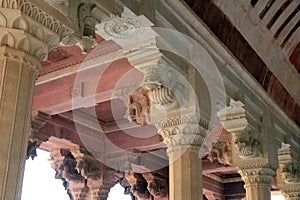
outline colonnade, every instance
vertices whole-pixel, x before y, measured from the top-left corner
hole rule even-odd
[[[156,48],[156,35],[149,26],[144,31],[140,38],[127,41],[123,43],[119,41],[124,50],[124,55],[132,65],[144,73],[145,77],[142,87],[147,90],[151,108],[143,109],[144,113],[136,118],[148,123],[148,119],[141,119],[150,115],[151,121],[157,128],[167,147],[167,154],[169,158],[169,183],[154,174],[161,174],[157,172],[139,175],[129,173],[123,174],[109,169],[89,155],[83,153],[78,149],[61,149],[51,152],[52,166],[57,172],[57,177],[64,179],[69,194],[75,199],[106,199],[110,188],[119,181],[127,188],[131,187],[131,193],[137,194],[138,199],[146,199],[152,196],[157,200],[201,200],[203,195],[201,151],[205,137],[208,133],[208,120],[200,114],[196,100],[199,96],[194,96],[183,82],[183,89],[177,90],[172,86],[179,87],[179,83],[170,83],[166,75],[157,73],[162,63],[171,65],[163,54]],[[20,199],[28,139],[30,129],[32,100],[35,82],[41,69],[41,63],[51,49],[58,46],[60,41],[68,32],[68,28],[47,14],[28,2],[29,1],[0,1],[0,93],[0,183],[0,200]],[[238,101],[231,101],[230,105],[219,111],[218,116],[223,126],[233,136],[233,166],[236,166],[245,184],[246,198],[253,200],[270,199],[272,183],[276,174],[279,187],[286,199],[299,199],[300,195],[299,185],[300,181],[298,157],[295,150],[284,144],[278,151],[278,156],[271,153],[269,149],[280,148],[270,142],[264,142],[272,137],[272,133],[264,132],[259,127],[253,127],[247,119],[247,113],[242,103]],[[98,27],[98,33],[105,38],[123,33],[112,33],[106,28],[101,30],[103,24]],[[197,88],[197,82],[193,81],[195,74],[189,72],[185,74],[193,88]],[[147,187],[136,189],[139,182],[146,183]],[[123,21],[115,21],[116,24],[105,23],[112,27]],[[122,181],[124,177],[128,180]]]

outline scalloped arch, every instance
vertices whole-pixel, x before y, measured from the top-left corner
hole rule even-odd
[[[46,47],[42,46],[37,46],[35,47],[34,47],[32,51],[32,55],[38,59],[39,61],[43,61],[45,57],[46,59],[47,55],[48,50],[47,52]]]
[[[0,40],[1,41],[1,45],[6,45],[13,48],[15,47],[15,39],[11,33],[7,32],[3,34]]]
[[[26,36],[22,38],[18,41],[17,46],[17,48],[24,51],[24,52],[29,53],[31,48],[31,46],[30,39]]]
[[[50,29],[55,31],[56,32],[60,31],[59,30],[59,23],[57,21],[53,21],[53,23],[52,21],[49,27]]]
[[[56,36],[47,36],[45,39],[45,43],[49,45],[48,48],[49,51],[51,51],[51,50],[59,45],[59,38]]]
[[[31,4],[28,2],[22,2],[20,6],[20,8],[23,12],[28,13],[31,8]]]
[[[15,9],[19,8],[18,7],[18,3],[17,0],[11,0],[10,3],[10,8]]]
[[[6,27],[7,25],[7,20],[5,16],[1,13],[0,14],[0,26],[2,27]]]
[[[28,10],[28,15],[33,18],[36,19],[37,15],[39,12],[38,8],[36,7],[32,7],[34,8],[30,8],[29,12]]]
[[[43,29],[42,29],[38,26],[32,26],[34,27],[30,28],[30,33],[39,39],[43,41],[44,41],[44,36],[45,38],[44,34],[45,36]]]
[[[20,29],[28,32],[29,28],[29,24],[26,18],[22,16],[21,16],[17,17],[17,18],[13,20],[12,25],[11,27],[16,29]]]

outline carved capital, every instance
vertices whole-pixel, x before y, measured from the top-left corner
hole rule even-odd
[[[288,185],[287,185],[281,188],[281,191],[286,200],[299,200],[300,198],[300,183],[299,182],[297,183],[292,184]]]
[[[116,175],[110,175],[112,174],[108,168],[83,150],[77,149],[67,150],[69,149],[58,149],[51,152],[51,161],[52,168],[56,169],[56,178],[62,179],[64,181],[64,185],[71,199],[83,199],[81,198],[90,199],[101,199],[101,195],[108,194],[109,190],[113,185],[117,183]]]
[[[245,183],[245,188],[252,187],[265,187],[269,189],[271,189],[271,187],[274,177],[276,173],[274,169],[270,166],[268,162],[269,162],[267,158],[263,158],[259,157],[258,158],[246,159],[240,160],[240,161],[237,166],[238,169],[238,173],[241,175],[242,179]]]
[[[241,169],[238,171],[242,177],[242,178],[245,183],[245,188],[254,186],[271,187],[273,179],[274,179],[275,172],[273,169],[269,168],[253,168],[249,169],[245,169],[241,170]]]
[[[71,32],[65,25],[64,25],[33,4],[27,0],[4,0],[0,2],[0,26],[2,27],[0,30],[0,44],[19,50],[23,52],[36,58],[39,62],[43,61],[46,57],[49,51],[58,46],[61,39]]]
[[[288,144],[284,144],[284,142],[279,150],[278,148],[278,156],[279,164],[279,168],[277,172],[279,176],[278,178],[279,180],[279,185],[282,184],[288,184],[293,183],[300,182],[300,163],[299,163],[297,158],[293,152],[292,153],[291,146]]]
[[[171,118],[167,118],[166,120],[158,121],[155,124],[158,130],[158,132],[162,137],[164,140],[164,142],[167,146],[169,148],[177,146],[201,146],[205,137],[207,132],[206,128],[202,128],[208,124],[206,120],[202,120],[196,115],[186,115],[184,116],[179,116]]]

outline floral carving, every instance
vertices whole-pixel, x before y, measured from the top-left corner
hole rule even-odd
[[[233,144],[237,151],[237,155],[241,158],[245,159],[246,158],[254,158],[262,155],[261,145],[258,139],[255,137],[254,130],[248,123],[246,116],[246,112],[244,108],[244,104],[239,101],[235,101],[231,99],[229,106],[219,111],[218,115],[222,124],[225,129],[233,135]]]
[[[134,37],[135,36],[144,32],[144,27],[142,22],[136,19],[132,18],[121,18],[117,17],[109,21],[104,24],[104,31],[109,35],[114,37],[119,38],[125,39]]]
[[[271,183],[272,183],[275,172],[273,169],[269,168],[257,167],[259,168],[254,168],[242,169],[238,171],[241,175],[245,183],[245,187],[248,187],[252,185],[253,184],[262,184],[269,185],[271,188]]]
[[[255,138],[254,137],[252,132],[249,131],[251,130],[247,130],[243,132],[238,134],[233,134],[233,137],[234,145],[237,150],[237,155],[241,158],[252,158],[257,157],[262,155],[261,152],[260,148],[261,146],[260,142]]]
[[[282,146],[278,151],[279,168],[277,171],[277,178],[278,186],[286,199],[291,200],[298,200],[300,197],[300,165],[297,158],[297,154],[294,153],[291,149],[291,145],[282,143]]]
[[[131,121],[135,121],[140,124],[143,125],[150,124],[150,104],[148,96],[148,90],[146,90],[142,88],[138,88],[130,97],[130,103],[128,108],[129,112],[129,116]]]
[[[289,183],[300,182],[300,168],[299,164],[296,164],[298,163],[291,161],[293,162],[291,162],[287,165],[283,167],[282,171],[282,175],[283,179],[285,182],[285,183]]]
[[[222,109],[218,112],[218,116],[224,128],[229,132],[233,134],[237,134],[243,132],[248,125],[248,123],[246,117],[246,112],[244,108],[244,104],[243,103],[239,101],[235,101],[231,99],[230,104],[230,105],[223,109]]]

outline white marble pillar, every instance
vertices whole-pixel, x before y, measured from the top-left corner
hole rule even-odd
[[[0,146],[0,199],[10,200],[13,199],[20,199],[25,160],[29,134],[30,129],[32,101],[35,82],[39,74],[41,61],[46,57],[49,50],[58,44],[59,40],[59,31],[55,29],[62,25],[54,19],[48,23],[43,25],[40,22],[49,16],[40,10],[36,10],[37,12],[30,11],[37,8],[29,2],[8,0],[6,1],[0,1],[0,93],[0,133],[1,137]],[[52,27],[53,23],[56,23],[57,27]],[[31,13],[30,17],[27,14]],[[38,16],[39,14],[39,18],[34,18]]]

